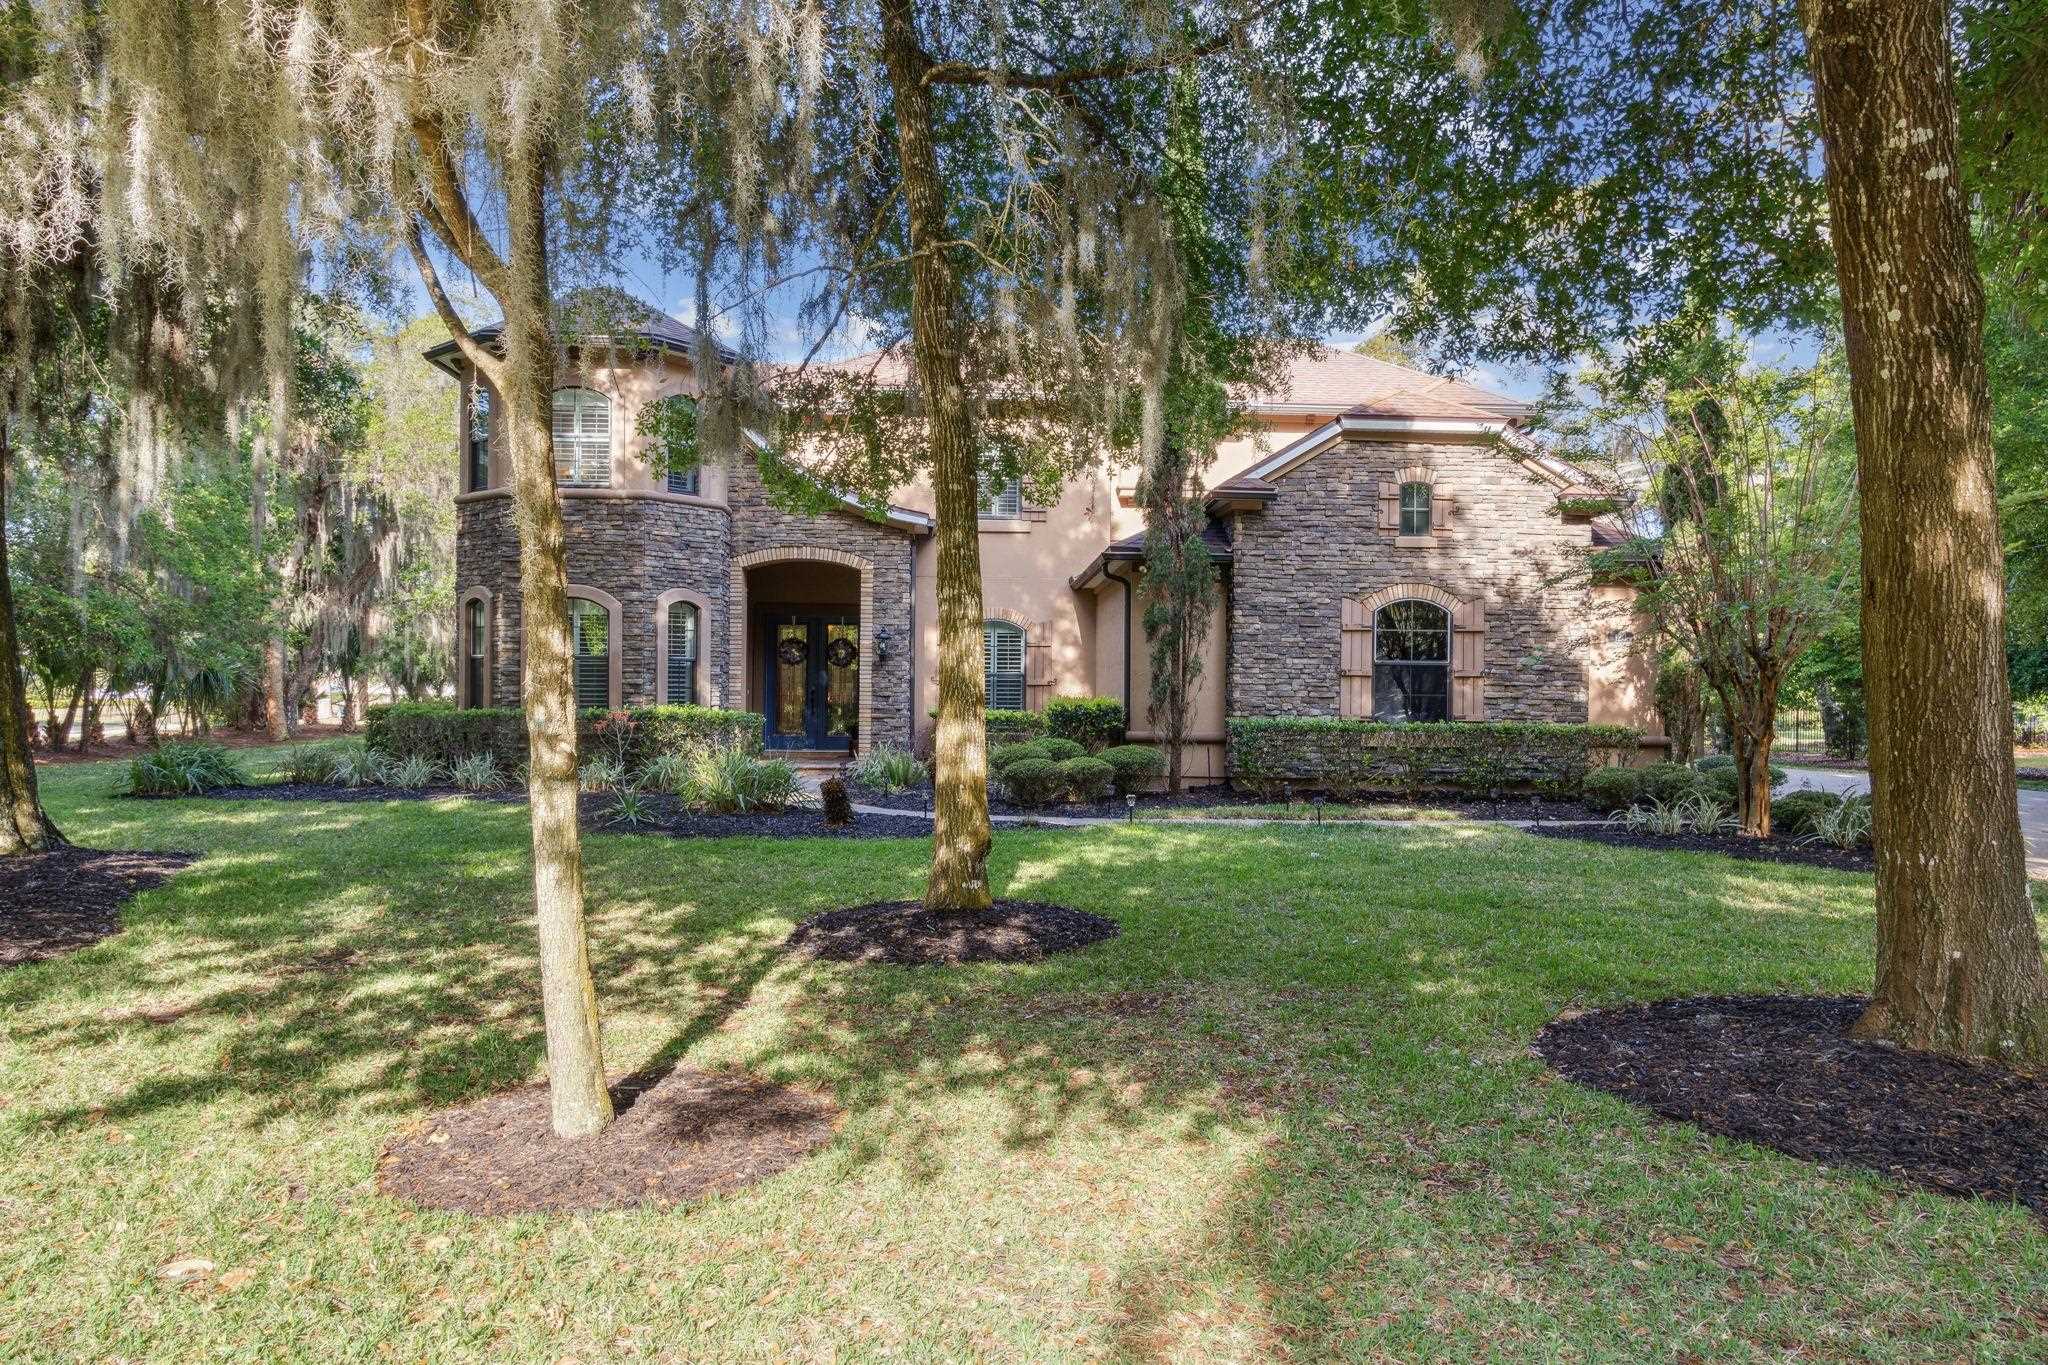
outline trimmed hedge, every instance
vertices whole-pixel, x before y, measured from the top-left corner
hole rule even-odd
[[[1481,794],[1533,789],[1547,794],[1576,795],[1590,770],[1631,758],[1637,752],[1639,733],[1626,727],[1520,722],[1456,722],[1408,724],[1324,717],[1247,717],[1228,720],[1228,765],[1233,784],[1264,795],[1277,795],[1284,785],[1323,789],[1339,795],[1378,790],[1422,791],[1451,790]]]
[[[1007,794],[1018,804],[1030,806],[1044,805],[1058,798],[1065,791],[1066,779],[1060,765],[1045,757],[1027,757],[1013,763],[1003,772],[1002,781]]]
[[[988,709],[985,714],[987,742],[991,745],[1018,743],[1036,739],[1047,734],[1047,721],[1044,713],[1038,712],[996,709]]]
[[[396,761],[417,755],[445,765],[473,754],[489,753],[505,772],[517,771],[528,757],[526,722],[522,708],[458,709],[446,704],[396,703],[370,707],[366,716],[365,746]],[[732,745],[752,753],[760,751],[765,720],[757,713],[693,706],[657,706],[626,709],[633,728],[626,745],[628,763],[635,768],[668,753],[683,753],[714,744]],[[578,753],[588,755],[612,749],[616,742],[612,735],[599,733],[598,726],[614,713],[593,708],[578,712]]]
[[[1116,776],[1114,767],[1099,758],[1083,756],[1066,760],[1059,764],[1069,798],[1081,802],[1090,802],[1102,799],[1110,793]]]
[[[1090,753],[1123,743],[1126,732],[1126,719],[1122,701],[1111,697],[1056,697],[1047,701],[1043,712],[1046,734],[1077,743]]]

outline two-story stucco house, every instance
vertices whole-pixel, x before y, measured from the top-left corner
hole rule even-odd
[[[1599,532],[1590,517],[1569,514],[1570,471],[1501,452],[1525,406],[1471,385],[1327,348],[1293,364],[1285,391],[1242,398],[1256,431],[1224,447],[1211,473],[1208,540],[1224,574],[1223,604],[1212,630],[1187,767],[1194,780],[1221,778],[1227,716],[1278,715],[1611,722],[1655,731],[1648,662],[1636,654],[1630,591],[1587,586],[1566,571]],[[798,516],[772,505],[750,461],[655,478],[635,416],[651,398],[694,392],[692,332],[651,309],[633,334],[565,354],[554,402],[557,472],[565,520],[579,700],[587,707],[689,702],[760,711],[770,747],[826,754],[877,743],[923,743],[936,691],[936,608],[932,500],[926,486],[901,488],[879,522],[849,499],[844,511]],[[1031,506],[1015,485],[987,490],[979,523],[986,617],[984,644],[990,705],[1036,709],[1058,694],[1125,698],[1135,739],[1148,740],[1149,667],[1142,625],[1143,520],[1128,472],[1107,471],[1071,481],[1053,506]],[[468,706],[520,703],[521,611],[516,539],[494,405],[449,343],[427,355],[463,383],[457,570],[458,703]]]

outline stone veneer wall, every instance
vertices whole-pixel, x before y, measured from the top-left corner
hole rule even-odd
[[[563,496],[569,581],[609,593],[620,601],[621,703],[635,705],[656,702],[654,603],[663,592],[682,587],[702,595],[713,607],[700,626],[700,649],[708,652],[712,704],[742,708],[741,673],[731,656],[731,564],[738,555],[778,548],[825,548],[861,557],[872,565],[874,608],[865,633],[886,628],[894,646],[889,659],[873,669],[873,740],[907,746],[911,743],[912,585],[913,543],[903,531],[873,523],[852,512],[812,516],[792,514],[771,505],[754,467],[742,461],[729,471],[728,508],[643,495]],[[494,495],[458,503],[457,595],[481,585],[493,594],[490,617],[493,633],[492,700],[501,707],[521,704],[521,597],[518,573],[518,546],[510,497]]]
[[[902,530],[876,523],[850,510],[817,516],[790,513],[771,505],[756,469],[748,462],[736,462],[729,472],[728,498],[733,517],[731,559],[782,548],[818,547],[865,559],[872,569],[873,612],[863,623],[863,657],[870,660],[877,631],[887,631],[892,646],[887,661],[873,666],[868,684],[873,708],[872,734],[862,734],[862,747],[882,742],[908,748],[912,739],[912,661],[914,636],[911,629],[914,541]],[[726,585],[715,600],[724,603],[731,593]],[[732,686],[737,690],[741,672],[731,674]]]
[[[726,509],[648,496],[568,496],[563,498],[568,579],[618,598],[621,619],[614,622],[621,651],[620,701],[626,706],[655,704],[655,600],[668,589],[686,588],[703,595],[712,605],[711,618],[700,622],[699,649],[707,651],[714,703],[718,704],[727,669],[728,624],[724,611],[731,546]],[[457,594],[481,585],[493,593],[491,618],[494,632],[493,703],[502,706],[520,705],[522,595],[519,587],[517,538],[510,497],[492,496],[458,504]]]
[[[1261,510],[1235,515],[1228,712],[1237,716],[1333,716],[1339,714],[1341,603],[1405,581],[1432,584],[1461,599],[1481,596],[1485,604],[1484,701],[1487,720],[1587,721],[1586,672],[1590,605],[1584,588],[1546,584],[1585,551],[1591,529],[1559,518],[1550,486],[1533,482],[1526,468],[1482,445],[1346,440],[1276,479],[1279,496]],[[1455,499],[1453,530],[1433,547],[1396,547],[1394,531],[1380,529],[1380,484],[1410,466],[1429,466]]]

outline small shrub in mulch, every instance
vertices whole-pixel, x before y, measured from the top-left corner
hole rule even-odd
[[[611,1087],[615,1120],[594,1138],[561,1140],[552,1133],[547,1086],[528,1086],[439,1114],[389,1144],[380,1162],[378,1185],[384,1194],[431,1208],[482,1215],[599,1211],[686,1203],[753,1184],[796,1164],[831,1140],[838,1111],[827,1101],[789,1087],[683,1067],[662,1075],[630,1077]]]
[[[1747,838],[1736,834],[1687,834],[1668,836],[1632,832],[1615,825],[1584,825],[1569,827],[1532,827],[1529,832],[1546,837],[1571,839],[1652,851],[1679,851],[1720,853],[1740,860],[1811,866],[1843,871],[1867,872],[1874,871],[1874,852],[1868,848],[1845,849],[1824,843],[1773,835],[1764,839]]]
[[[122,907],[137,894],[164,884],[172,874],[196,861],[197,855],[159,852],[105,851],[68,846],[44,853],[0,859],[0,966],[13,966],[76,951],[119,932]]]
[[[1991,1064],[1967,1062],[1847,1036],[1868,1002],[1858,997],[1732,997],[1684,999],[1565,1015],[1540,1032],[1533,1047],[1561,1076],[1632,1101],[1660,1115],[1816,1162],[1858,1166],[1942,1192],[2018,1202],[2048,1218],[2048,1083]]]
[[[1115,920],[1057,905],[1021,900],[998,900],[990,910],[979,912],[934,911],[915,901],[878,902],[833,910],[800,922],[786,943],[799,956],[824,960],[910,965],[1037,961],[1051,955],[1073,951],[1115,937],[1121,930]]]

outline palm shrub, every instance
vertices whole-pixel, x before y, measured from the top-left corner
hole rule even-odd
[[[1026,757],[1013,763],[1003,771],[1002,779],[1005,790],[1013,801],[1026,806],[1040,806],[1055,800],[1065,788],[1065,778],[1060,764],[1043,757]]]
[[[392,762],[381,753],[360,743],[342,742],[335,747],[332,757],[331,781],[338,785],[353,788],[382,784],[387,781]]]
[[[1098,758],[1087,756],[1080,756],[1063,761],[1059,767],[1066,791],[1072,799],[1082,802],[1098,801],[1108,795],[1115,781],[1116,771],[1112,765]]]
[[[797,771],[788,761],[777,758],[758,758],[741,745],[723,743],[709,745],[686,756],[686,770],[677,792],[689,806],[718,813],[737,813],[755,810],[780,811],[794,802],[800,787]]]
[[[688,757],[681,753],[664,753],[651,760],[640,769],[638,784],[641,788],[674,793],[679,791],[688,772]]]
[[[361,747],[348,741],[335,741],[327,743],[302,745],[286,750],[281,756],[285,780],[292,784],[323,785],[334,783],[337,765],[342,761],[342,749]]]
[[[450,775],[454,785],[466,791],[479,792],[495,790],[503,785],[503,778],[494,756],[488,752],[462,756],[450,765]]]
[[[1144,789],[1163,774],[1166,768],[1165,755],[1159,750],[1149,745],[1125,744],[1106,749],[1097,757],[1111,767],[1115,789],[1120,794],[1130,794]]]
[[[578,772],[579,789],[586,792],[614,791],[626,784],[626,774],[624,765],[615,755],[608,753],[595,754],[582,763]]]
[[[418,790],[433,784],[442,772],[441,765],[417,753],[389,764],[384,778],[388,785],[405,790]]]
[[[246,785],[249,777],[236,758],[224,746],[208,741],[165,742],[130,762],[128,791],[139,796],[181,796]]]
[[[607,817],[607,823],[635,827],[654,822],[655,815],[651,799],[644,793],[631,785],[622,785],[614,792],[614,800]]]
[[[892,793],[924,785],[928,775],[925,765],[908,751],[888,745],[878,745],[861,756],[852,765],[851,774],[857,784],[867,788]]]
[[[1842,849],[1866,847],[1872,843],[1874,822],[1871,804],[1868,796],[1853,796],[1825,810],[1812,820],[1806,841],[1823,843]]]

